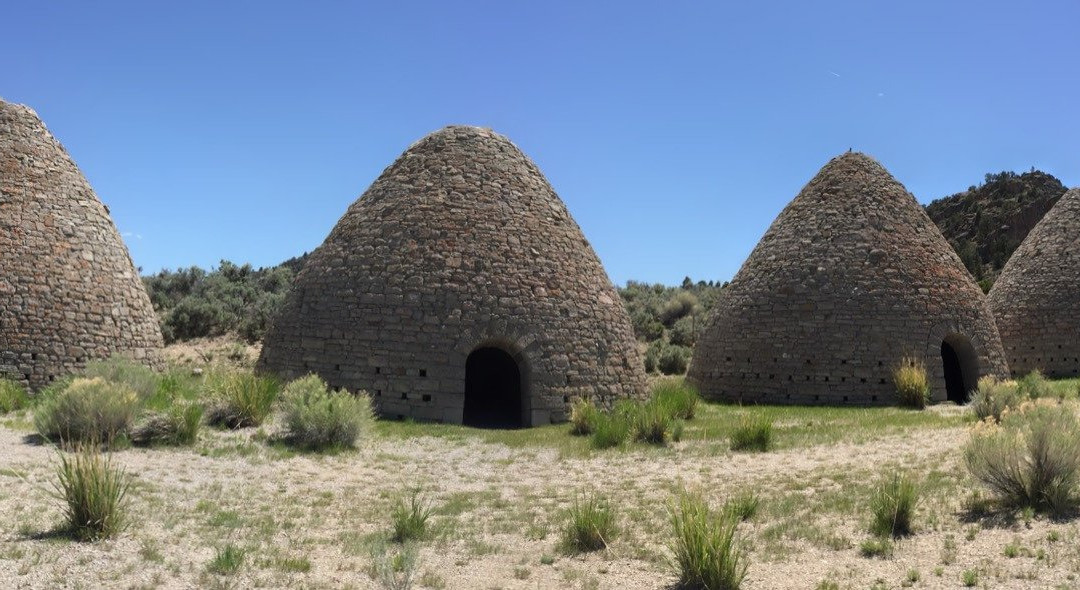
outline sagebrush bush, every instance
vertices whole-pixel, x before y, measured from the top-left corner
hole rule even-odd
[[[19,384],[11,380],[0,378],[0,414],[10,412],[24,408],[29,404],[29,399],[26,390]]]
[[[399,543],[422,540],[428,536],[428,521],[433,511],[417,490],[409,494],[407,499],[399,496],[395,501],[391,511],[391,522],[392,526],[391,539]]]
[[[1007,507],[1032,509],[1041,512],[1060,513],[1074,506],[1076,489],[1080,476],[1080,425],[1072,408],[1068,405],[1044,401],[1024,403],[1015,410],[1004,410],[999,425],[984,421],[978,425],[964,451],[965,462],[972,476],[986,487],[1000,504]]]
[[[110,446],[128,438],[133,422],[138,411],[138,404],[136,392],[125,385],[108,382],[101,378],[77,378],[63,389],[52,393],[38,404],[34,414],[35,427],[43,437],[62,444],[93,443]]]
[[[747,567],[746,557],[740,547],[736,535],[738,516],[731,512],[710,510],[702,495],[681,493],[670,507],[670,516],[674,537],[670,547],[673,556],[672,563],[679,576],[679,587],[687,589],[714,590],[733,590],[739,588],[746,575]]]
[[[194,444],[197,439],[203,415],[203,409],[200,405],[193,403],[177,403],[162,411],[146,411],[136,424],[131,435],[132,442],[139,445],[152,446],[156,445],[171,446],[182,446]]]
[[[1016,408],[1023,400],[1016,383],[1011,381],[1001,381],[992,376],[986,376],[979,379],[976,392],[972,395],[970,406],[979,420],[984,420],[988,418],[999,420],[1003,412],[1008,408]]]
[[[126,499],[130,484],[129,476],[121,469],[113,466],[110,458],[103,457],[96,446],[79,446],[70,456],[60,453],[60,464],[57,469],[57,479],[54,484],[55,496],[62,501],[67,530],[76,540],[93,541],[113,537],[122,531],[126,522]]]
[[[208,421],[213,424],[235,429],[245,427],[260,425],[270,413],[278,397],[280,386],[275,378],[258,376],[249,372],[227,372],[208,376],[207,387],[211,405],[208,415]]]
[[[357,438],[373,429],[374,418],[370,398],[364,393],[354,395],[348,392],[331,392],[325,382],[315,374],[290,382],[283,390],[285,408],[284,421],[288,441],[297,446],[312,450],[324,450],[330,448],[347,448],[355,446]]]
[[[563,530],[561,544],[567,553],[577,553],[595,551],[606,548],[618,533],[617,517],[613,506],[603,497],[595,494],[576,498],[566,515],[567,522]]]
[[[571,424],[570,433],[576,436],[586,436],[592,434],[598,416],[600,411],[591,399],[579,399],[572,404],[570,420]]]
[[[685,373],[688,367],[691,355],[691,349],[687,347],[673,344],[664,347],[660,352],[657,358],[657,367],[660,372],[666,375],[681,375]]]
[[[1034,370],[1020,379],[1017,383],[1017,391],[1022,401],[1029,399],[1035,400],[1052,397],[1054,396],[1054,391],[1050,383],[1039,370]]]
[[[700,397],[696,389],[692,386],[682,381],[673,379],[665,379],[655,385],[652,392],[653,400],[662,407],[671,418],[685,420],[692,420],[695,416],[696,410]]]
[[[898,403],[902,406],[919,409],[924,409],[930,400],[930,391],[926,369],[922,360],[912,357],[905,357],[893,372],[893,380],[897,391]]]
[[[870,532],[879,537],[901,537],[911,534],[913,517],[920,498],[920,492],[917,484],[909,476],[895,473],[881,480],[874,489],[870,501],[871,517]]]
[[[631,425],[623,416],[616,412],[607,413],[603,412],[597,414],[594,424],[594,429],[589,440],[592,447],[598,449],[605,449],[620,446],[628,440],[631,432]]]
[[[771,449],[773,442],[773,421],[766,416],[744,416],[732,432],[730,436],[730,448],[735,451],[753,451],[764,452]]]

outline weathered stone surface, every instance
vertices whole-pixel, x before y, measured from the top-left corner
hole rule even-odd
[[[995,316],[1012,375],[1019,377],[1037,368],[1052,377],[1073,377],[1080,374],[1080,189],[1074,188],[1066,193],[1042,220],[1038,223],[1007,263],[989,295],[989,304]]]
[[[943,341],[971,342],[979,375],[1002,375],[1007,371],[999,337],[982,293],[950,246],[910,193],[873,159],[858,153],[848,153],[831,160],[779,215],[728,287],[723,290],[696,346],[688,376],[710,398],[776,403],[887,404],[896,400],[891,373],[905,355],[924,358],[935,400],[947,398],[941,350]]]
[[[627,315],[600,262],[566,208],[536,166],[509,140],[489,130],[454,126],[422,138],[395,161],[349,209],[322,245],[309,257],[265,339],[258,367],[291,379],[315,372],[335,387],[371,393],[380,413],[460,423],[464,404],[466,357],[480,346],[498,346],[515,357],[523,372],[525,423],[534,425],[566,419],[570,402],[587,397],[605,406],[617,398],[643,396],[645,388],[642,358]]]
[[[0,100],[0,376],[12,378],[35,390],[84,367],[86,361],[121,354],[154,365],[161,362],[162,337],[152,306],[123,242],[107,211],[61,144],[49,132],[32,109]]]

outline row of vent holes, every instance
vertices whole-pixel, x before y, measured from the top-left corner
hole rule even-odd
[[[422,394],[421,398],[423,402],[429,402],[432,400],[432,396],[429,394]],[[401,393],[401,400],[408,400],[408,394],[406,393]],[[376,390],[375,397],[382,397],[382,390]]]
[[[419,377],[423,378],[427,377],[427,369],[419,369]],[[335,371],[341,371],[341,364],[336,364],[334,368]],[[375,374],[381,374],[381,367],[375,367]],[[310,368],[308,363],[305,360],[304,365],[304,369],[307,370]]]
[[[1074,363],[1080,363],[1080,357],[1074,357]],[[1019,362],[1019,358],[1014,358],[1012,361],[1014,364]],[[1066,356],[1061,360],[1064,362],[1068,362],[1068,358]],[[1042,362],[1042,357],[1036,359],[1036,362]],[[1024,357],[1023,362],[1027,362],[1030,360],[1026,357]],[[1051,357],[1048,362],[1055,362],[1053,357]]]
[[[813,376],[807,374],[806,381],[813,381]],[[789,375],[788,379],[789,383],[794,381],[794,375]],[[839,380],[843,383],[846,383],[846,376],[842,376]],[[828,383],[830,380],[829,376],[824,376],[823,381]],[[761,373],[755,373],[755,379],[761,379]],[[880,384],[885,384],[887,383],[886,379],[882,378],[879,381]],[[867,383],[867,378],[860,378],[860,383]],[[769,380],[775,379],[775,374],[769,374]],[[746,378],[747,373],[743,373],[740,378]]]
[[[805,364],[809,365],[813,364],[811,359],[806,359]],[[880,367],[884,366],[884,362],[879,360],[877,365]],[[726,357],[726,362],[732,362],[733,358],[731,357]],[[848,360],[841,360],[840,363],[842,365],[846,365]],[[778,363],[779,359],[774,356],[773,361],[774,363]],[[747,362],[750,363],[752,362],[751,358],[747,358]]]
[[[849,400],[849,396],[843,396],[841,400],[846,404]],[[872,394],[871,398],[871,402],[877,402],[877,396]],[[815,403],[816,402],[820,401],[820,396],[815,394],[814,399]],[[791,401],[792,396],[791,394],[786,394],[786,399]],[[721,391],[722,396],[723,395],[728,393],[725,391]]]

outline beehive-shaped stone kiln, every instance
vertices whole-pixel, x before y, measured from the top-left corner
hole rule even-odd
[[[160,363],[162,336],[154,311],[130,257],[106,207],[100,201],[62,145],[53,137],[32,109],[0,100],[0,375],[36,389],[84,367],[87,361],[119,354],[153,365]]]
[[[1073,377],[1080,374],[1080,189],[1072,189],[1066,193],[1029,234],[1007,263],[989,295],[989,304],[994,314],[1012,374],[1019,377],[1037,368],[1052,377]]]
[[[748,402],[826,404],[892,404],[897,400],[891,372],[908,356],[926,364],[933,399],[964,401],[982,374],[1005,375],[1006,366],[997,330],[981,290],[916,199],[877,162],[862,153],[848,153],[832,159],[779,215],[728,287],[723,290],[696,346],[688,376],[707,397]]]
[[[606,406],[614,399],[641,396],[645,390],[643,363],[627,314],[599,260],[568,211],[534,163],[506,138],[486,129],[452,125],[423,138],[400,156],[348,210],[321,246],[310,255],[264,341],[258,368],[289,379],[316,372],[333,387],[368,392],[382,415],[488,426],[538,425],[566,419],[571,402],[584,397]]]

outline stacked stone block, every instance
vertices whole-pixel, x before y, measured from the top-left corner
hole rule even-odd
[[[584,397],[608,406],[614,399],[643,396],[645,389],[643,364],[627,314],[600,261],[563,204],[534,163],[506,138],[486,129],[452,125],[422,139],[400,156],[348,210],[321,246],[310,255],[265,339],[258,368],[290,379],[316,372],[335,388],[369,392],[382,415],[461,423],[464,403],[466,358],[474,349],[492,345],[512,354],[522,372],[525,423],[536,425],[566,419],[571,402]]]
[[[1080,189],[1069,190],[1035,227],[1007,263],[989,295],[989,303],[995,317],[1012,375],[1019,377],[1037,369],[1052,377],[1075,377],[1080,375]]]
[[[137,272],[106,207],[99,200],[62,145],[50,133],[32,109],[0,100],[0,377],[13,379],[35,390],[83,368],[87,361],[122,354],[154,366],[161,362],[162,339],[157,319]]]
[[[983,294],[943,236],[911,194],[876,161],[860,153],[848,153],[831,160],[776,219],[729,286],[722,291],[694,351],[688,377],[709,398],[751,402],[856,405],[892,404],[897,400],[891,374],[906,355],[925,362],[934,400],[947,399],[940,345],[946,338],[970,343],[977,355],[979,375],[1002,375],[1007,371],[1000,340]]]

